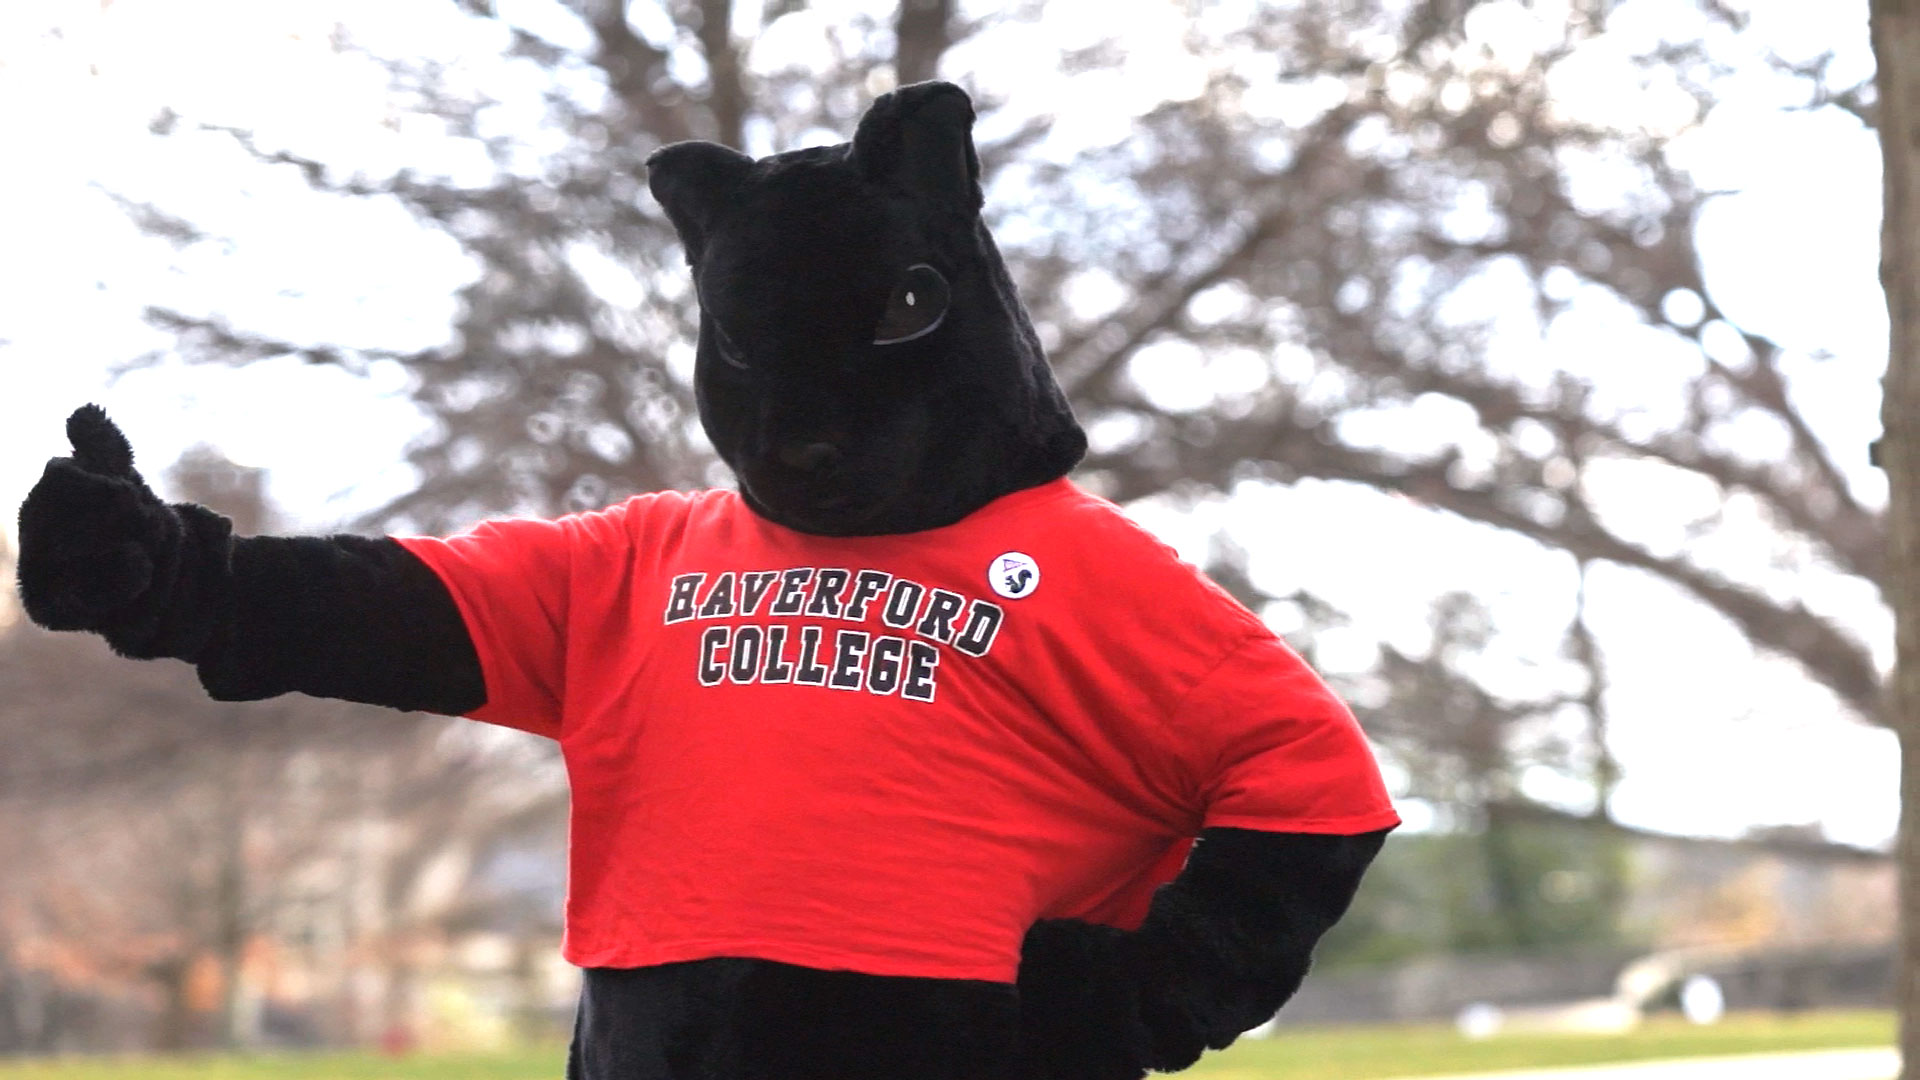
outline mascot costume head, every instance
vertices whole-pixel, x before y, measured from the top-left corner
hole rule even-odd
[[[796,530],[823,535],[901,534],[950,524],[1001,495],[1063,476],[1078,462],[1086,445],[980,215],[979,164],[970,135],[974,114],[968,96],[951,84],[927,82],[884,95],[863,118],[851,143],[779,154],[758,161],[714,143],[690,142],[665,147],[650,158],[650,186],[682,238],[702,311],[695,384],[702,424],[753,510]]]

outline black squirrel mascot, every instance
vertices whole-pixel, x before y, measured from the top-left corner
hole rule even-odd
[[[739,491],[662,492],[561,519],[490,521],[454,538],[241,537],[206,507],[163,503],[144,485],[122,433],[93,405],[67,420],[72,456],[53,459],[20,511],[19,589],[27,614],[44,628],[98,632],[122,656],[187,660],[216,700],[257,700],[292,691],[504,724],[559,740],[573,791],[565,956],[586,971],[567,1076],[593,1080],[1110,1080],[1181,1069],[1270,1017],[1301,983],[1316,941],[1343,913],[1396,816],[1351,713],[1260,621],[1107,504],[1065,478],[1086,446],[982,220],[971,101],[955,85],[911,85],[878,98],[849,143],[753,159],[710,142],[675,143],[650,158],[650,186],[682,238],[702,308],[695,379],[700,418]]]

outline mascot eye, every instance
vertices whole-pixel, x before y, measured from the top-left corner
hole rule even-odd
[[[950,298],[947,280],[934,268],[926,264],[918,264],[908,268],[894,288],[886,308],[874,332],[874,343],[878,345],[895,344],[919,338],[938,327],[946,314]]]

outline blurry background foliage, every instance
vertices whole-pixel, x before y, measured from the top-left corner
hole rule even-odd
[[[1827,335],[1762,285],[1788,276],[1816,306],[1872,267],[1793,266],[1804,231],[1720,191],[1786,168],[1847,203],[1840,165],[1793,147],[1752,148],[1772,131],[1866,135],[1875,118],[1863,9],[1737,0],[1281,0],[1281,2],[897,4],[805,0],[427,0],[354,8],[324,46],[339,83],[303,86],[310,98],[363,99],[377,81],[373,121],[360,142],[260,113],[243,83],[196,101],[152,100],[141,154],[219,163],[191,198],[123,174],[105,190],[124,215],[190,273],[220,264],[274,279],[242,295],[174,288],[144,311],[163,345],[130,361],[128,381],[189,366],[286,367],[290,362],[365,376],[369,395],[406,400],[419,421],[407,480],[347,526],[369,531],[463,528],[482,515],[594,508],[639,491],[730,482],[698,430],[690,388],[696,310],[672,229],[646,192],[642,160],[661,144],[711,138],[759,154],[843,139],[876,93],[938,75],[967,85],[977,100],[989,219],[1094,447],[1077,479],[1159,529],[1320,664],[1354,704],[1417,828],[1389,848],[1322,964],[1348,968],[1453,950],[1637,945],[1664,929],[1631,915],[1633,844],[1735,771],[1711,756],[1679,762],[1701,794],[1673,788],[1673,756],[1710,747],[1738,761],[1742,732],[1771,723],[1807,742],[1870,744],[1889,625],[1881,598],[1884,484],[1866,465],[1875,377],[1885,362],[1871,295]],[[547,746],[434,719],[291,699],[243,710],[204,703],[188,674],[17,625],[0,637],[0,965],[89,988],[96,1043],[114,1009],[157,1009],[161,1045],[251,1038],[365,1039],[424,993],[437,947],[474,928],[551,946],[564,780]],[[282,216],[365,207],[392,247],[262,252],[230,191],[268,192]],[[258,472],[211,451],[182,460],[170,491],[239,515],[250,528],[274,524]],[[453,303],[402,325],[349,283],[430,250],[419,274],[443,275]],[[1759,852],[1860,853],[1811,831],[1735,837]],[[538,964],[512,959],[500,992],[538,1012]],[[48,1037],[0,1009],[0,1049]],[[1861,842],[1885,839],[1891,818],[1870,818]]]

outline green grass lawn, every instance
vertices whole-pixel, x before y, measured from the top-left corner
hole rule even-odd
[[[1736,1014],[1711,1027],[1696,1027],[1676,1017],[1653,1019],[1632,1033],[1617,1035],[1561,1035],[1515,1034],[1478,1041],[1465,1040],[1446,1025],[1282,1031],[1271,1039],[1242,1042],[1224,1053],[1211,1055],[1187,1074],[1209,1080],[1380,1080],[1388,1077],[1774,1051],[1891,1045],[1896,1027],[1892,1013],[1862,1011],[1792,1015]]]
[[[1186,1075],[1207,1080],[1378,1080],[1395,1076],[1676,1057],[1890,1044],[1894,1036],[1894,1017],[1885,1012],[1837,1012],[1795,1016],[1737,1015],[1706,1029],[1662,1018],[1630,1034],[1614,1036],[1513,1035],[1469,1043],[1444,1026],[1364,1027],[1284,1031],[1270,1040],[1249,1041],[1209,1058]],[[368,1055],[279,1056],[48,1062],[0,1066],[0,1080],[558,1080],[564,1055],[558,1046],[487,1055],[422,1055],[399,1061]]]

